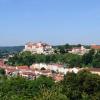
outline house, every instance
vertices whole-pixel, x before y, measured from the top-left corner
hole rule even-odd
[[[100,50],[100,45],[97,45],[93,44],[92,46],[91,44],[91,49],[98,50]]]
[[[64,79],[64,75],[62,74],[54,74],[52,78],[56,81],[54,82],[58,82]]]
[[[30,79],[34,79],[36,75],[35,76],[35,72],[22,72],[21,71],[20,76]]]
[[[78,72],[78,68],[65,68],[63,64],[48,64],[40,63],[38,64],[32,64],[34,65],[30,66],[30,69],[38,70],[37,74],[38,73],[41,73],[38,71],[42,69],[49,70],[60,73],[66,74],[68,72],[73,72],[77,73]]]
[[[48,76],[48,77],[52,76],[51,70],[41,70],[40,73],[42,75]]]
[[[47,65],[44,63],[37,63],[35,64],[31,64],[33,65],[29,67],[32,69],[39,69],[43,68],[47,69]]]
[[[36,76],[39,76],[41,73],[42,72],[38,69],[35,69],[35,72]]]
[[[16,66],[16,69],[20,71],[26,71],[31,69],[27,66]]]
[[[5,68],[5,71],[6,75],[10,75],[11,76],[16,73],[17,75],[17,72],[16,67],[9,67]]]
[[[88,68],[88,69],[91,73],[100,75],[100,68]]]
[[[63,70],[63,68],[64,68],[62,64],[48,64],[48,69],[52,70],[56,72],[58,71],[58,72]]]
[[[0,67],[3,68],[5,66],[4,61],[3,59],[0,59]]]
[[[18,71],[20,76],[24,76],[23,73],[31,73],[35,71],[33,70],[32,70],[27,66],[16,66],[16,68]]]
[[[72,72],[77,74],[79,72],[79,68],[72,68],[71,71]]]
[[[69,70],[68,68],[65,68],[63,64],[49,64],[48,66],[48,70],[49,69],[55,72],[66,74]]]
[[[83,46],[79,47],[76,47],[72,48],[72,50],[68,52],[74,54],[84,55],[84,54],[89,52],[90,49],[87,49]]]
[[[49,45],[45,43],[40,42],[34,43],[30,42],[26,44],[24,50],[22,51],[29,51],[33,53],[31,54],[52,54],[54,51],[51,45]]]

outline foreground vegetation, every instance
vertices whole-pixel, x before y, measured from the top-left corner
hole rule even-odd
[[[42,76],[40,77],[35,80],[28,80],[24,78],[20,77],[12,77],[0,76],[0,100],[100,100],[100,76],[89,73],[91,72],[86,71],[82,71],[77,74],[72,73],[68,73],[65,77],[64,75],[64,80],[60,82],[56,83],[51,79],[53,78]]]

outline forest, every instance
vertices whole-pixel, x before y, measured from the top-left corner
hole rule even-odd
[[[61,81],[56,83],[54,81],[51,77],[41,76],[38,78],[34,80],[30,80],[20,77],[9,77],[5,76],[5,75],[0,69],[0,100],[100,100],[100,76],[96,75],[97,74],[92,74],[86,70],[83,70],[77,73],[78,74],[72,73],[68,73],[64,76],[64,80]]]

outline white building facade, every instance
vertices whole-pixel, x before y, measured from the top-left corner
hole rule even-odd
[[[53,54],[54,52],[54,50],[51,45],[49,45],[45,43],[40,42],[36,43],[28,42],[30,43],[28,43],[25,45],[25,49],[22,51],[29,51],[33,53],[34,54]]]
[[[89,52],[90,49],[87,49],[83,46],[79,47],[75,47],[70,51],[68,52],[74,54],[84,55],[84,54]]]

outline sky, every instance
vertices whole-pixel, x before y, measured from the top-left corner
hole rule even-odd
[[[31,41],[35,42],[42,41],[53,45],[64,44],[68,43],[71,44],[100,44],[100,0],[0,0],[0,46],[8,46],[23,45],[28,42]]]

